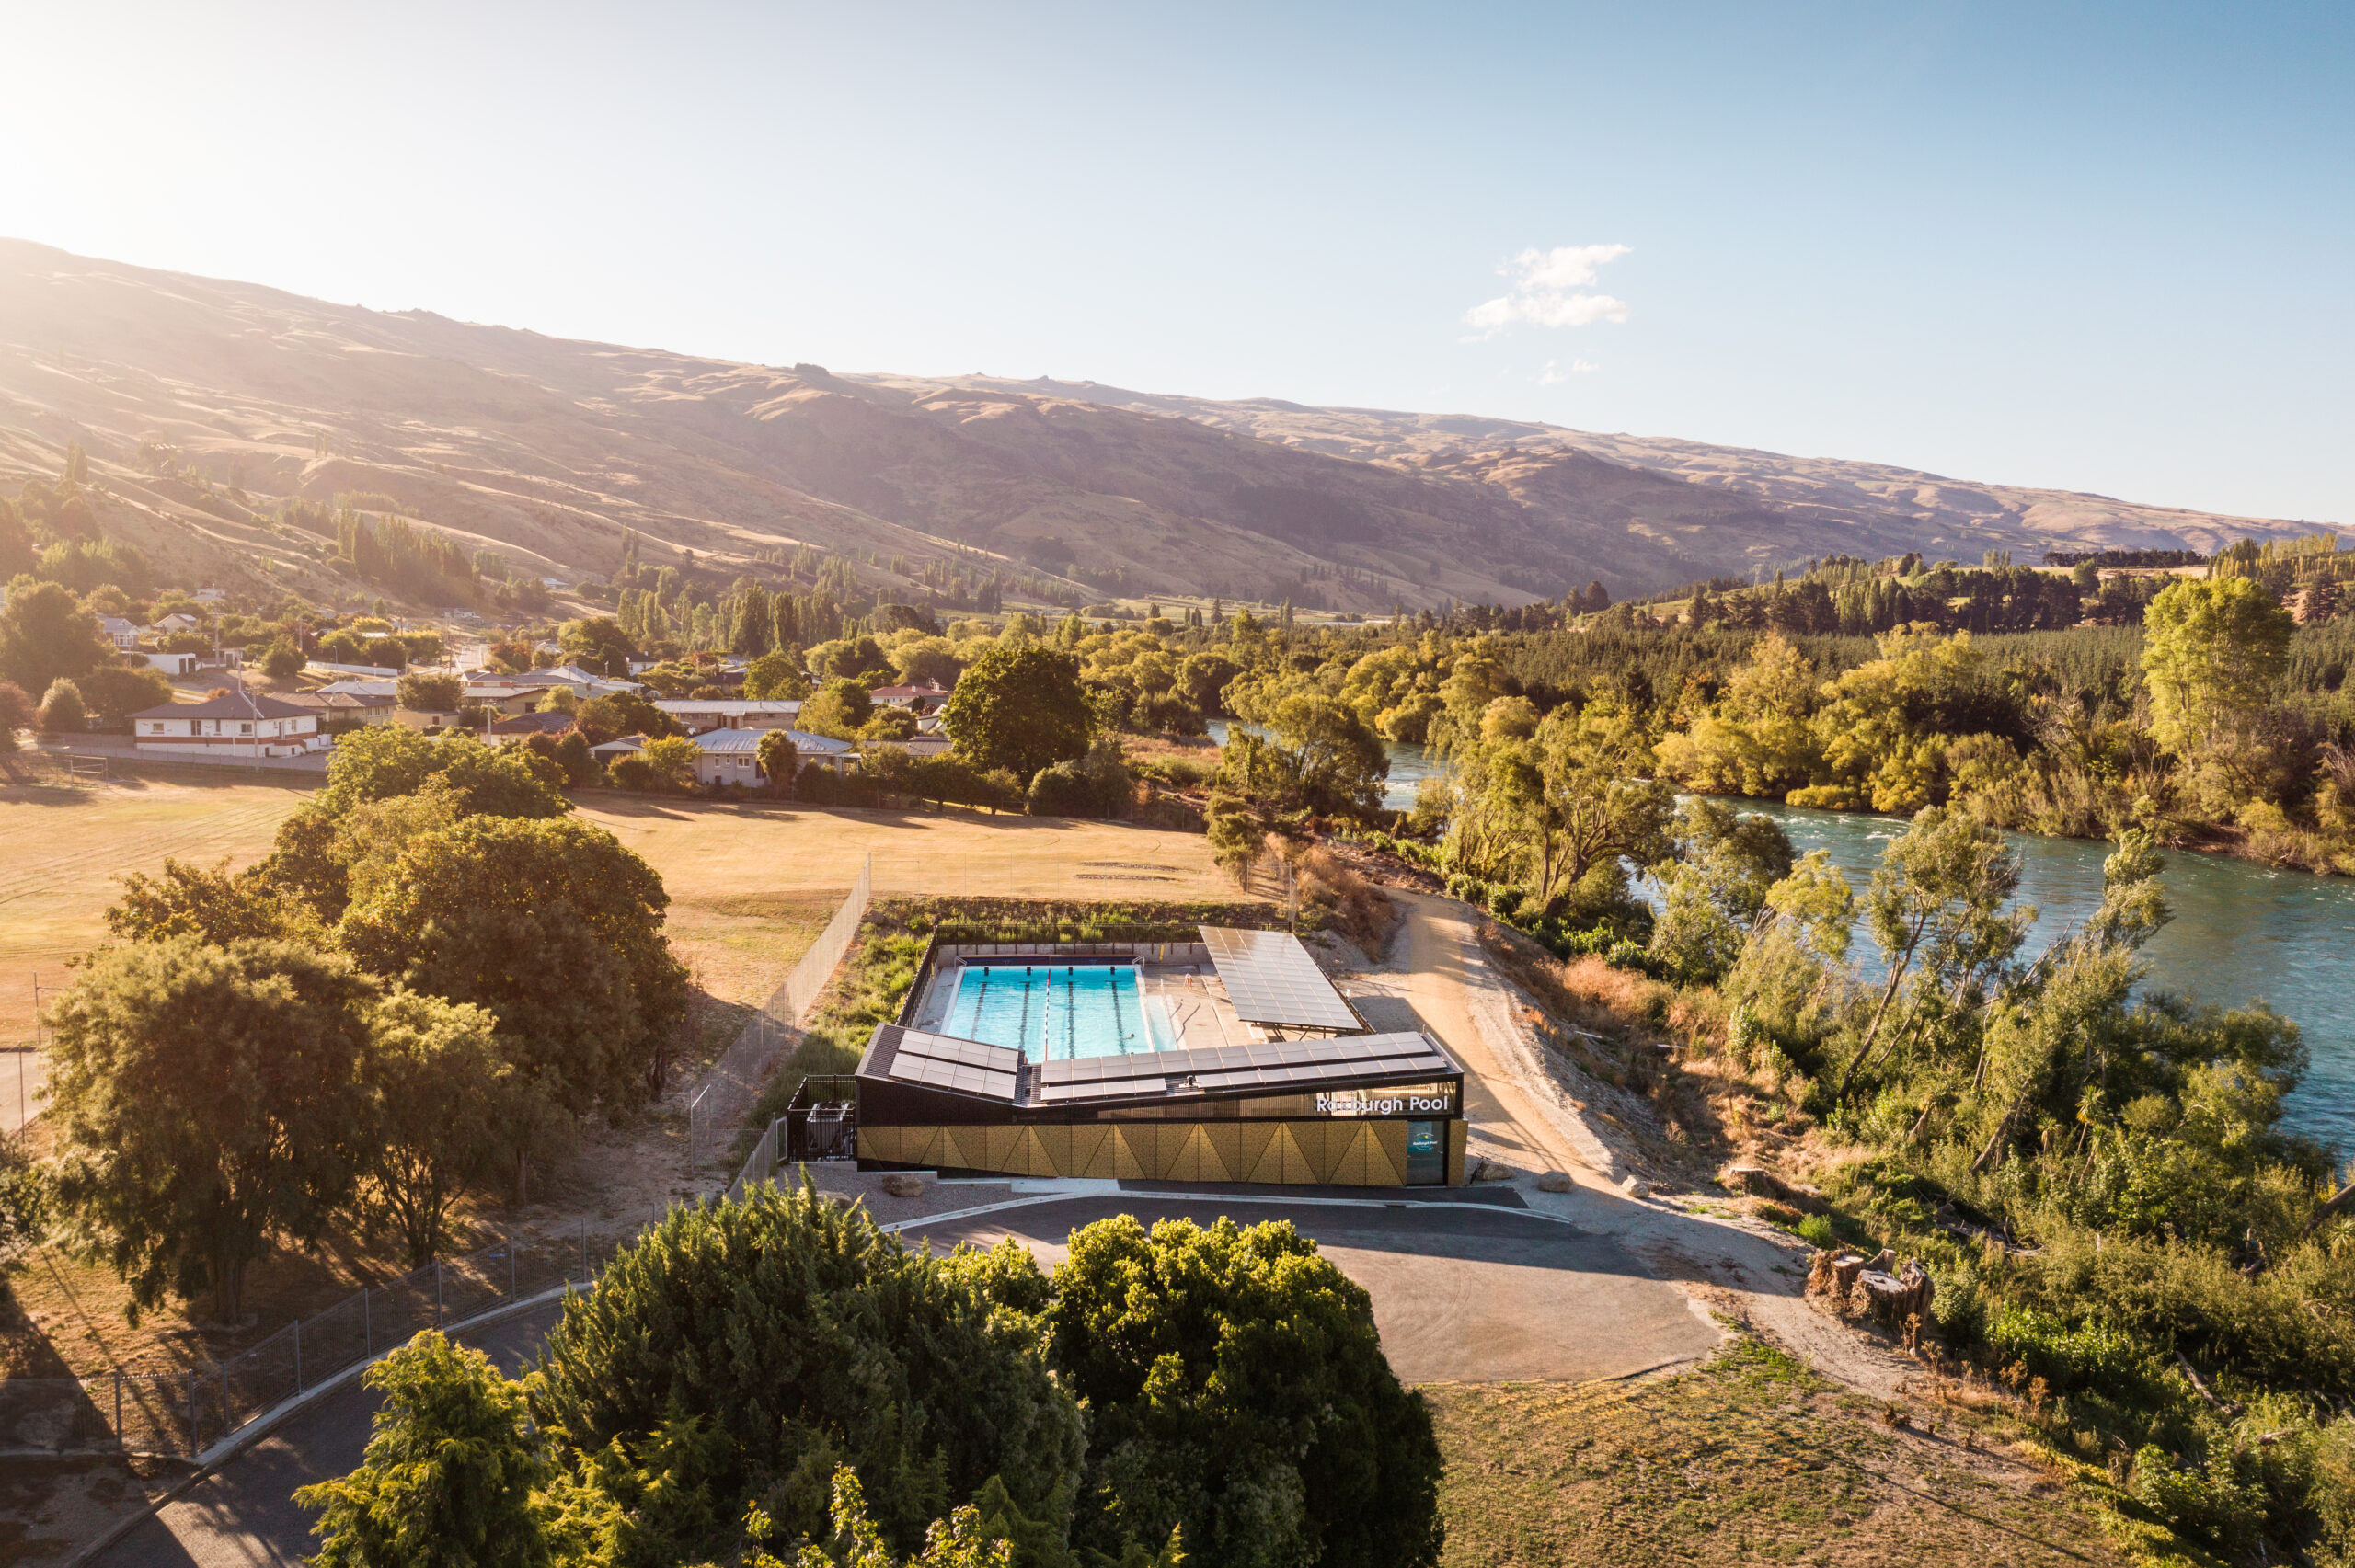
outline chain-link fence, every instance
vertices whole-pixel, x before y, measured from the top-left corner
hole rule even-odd
[[[372,1286],[214,1366],[177,1374],[126,1374],[78,1379],[0,1379],[0,1451],[99,1449],[192,1455],[285,1401],[415,1335],[565,1285],[586,1286],[622,1242],[593,1232],[585,1221],[556,1228],[518,1230],[465,1255],[437,1261],[382,1285]]]
[[[706,1075],[689,1106],[690,1162],[698,1167],[731,1147],[781,1055],[798,1039],[799,1027],[858,931],[873,894],[874,856],[866,856],[852,889],[818,938],[767,1001]]]

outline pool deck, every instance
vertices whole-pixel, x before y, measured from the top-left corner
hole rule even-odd
[[[1143,961],[1136,964],[1143,995],[1160,998],[1175,1036],[1173,1049],[1202,1049],[1246,1044],[1266,1038],[1265,1033],[1239,1021],[1212,965]],[[954,968],[946,967],[930,980],[910,1026],[922,1031],[942,1031],[957,989]]]

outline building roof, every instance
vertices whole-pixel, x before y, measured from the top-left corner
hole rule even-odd
[[[139,629],[135,624],[123,617],[112,615],[101,615],[98,619],[102,629],[111,637],[125,634],[136,634]]]
[[[528,735],[534,733],[560,734],[573,727],[573,715],[558,713],[535,712],[495,720],[488,727],[488,733],[493,735]]]
[[[798,754],[804,756],[836,755],[848,753],[856,750],[852,743],[796,729],[784,731],[793,742]]]
[[[1247,1024],[1361,1031],[1366,1026],[1295,937],[1287,933],[1212,927],[1199,929],[1237,1017]]]
[[[396,681],[393,680],[373,679],[352,679],[329,682],[318,688],[317,692],[324,694],[345,694],[373,699],[397,700]]]
[[[646,743],[646,738],[643,734],[632,733],[591,747],[592,755],[609,753],[616,755],[634,753],[643,749]]]
[[[882,1079],[1027,1107],[1168,1102],[1204,1096],[1229,1097],[1258,1093],[1305,1093],[1457,1076],[1463,1070],[1436,1040],[1418,1030],[1189,1050],[1150,1051],[1034,1063],[1012,1048],[889,1024],[879,1027],[858,1067],[858,1076]]]
[[[721,728],[703,733],[690,738],[696,746],[706,753],[756,753],[764,736],[775,732],[744,728]]]
[[[217,718],[252,719],[313,716],[316,710],[268,696],[258,697],[242,690],[196,704],[167,704],[131,715],[134,720],[166,718],[187,719]]]
[[[336,712],[368,711],[393,705],[395,699],[387,695],[324,689],[316,692],[289,692],[277,700],[305,709]]]
[[[871,695],[874,700],[889,703],[896,701],[903,702],[932,697],[947,697],[950,691],[935,683],[902,684],[872,689]]]
[[[804,704],[798,700],[706,699],[656,699],[651,705],[662,712],[675,715],[693,714],[712,714],[723,716],[747,716],[761,715],[797,715]]]

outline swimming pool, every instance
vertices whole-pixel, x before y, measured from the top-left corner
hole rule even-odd
[[[1168,1049],[1169,1033],[1156,999],[1143,995],[1135,966],[1123,964],[1069,965],[968,964],[959,966],[955,991],[939,1029],[945,1035],[1022,1050],[1033,1061],[1059,1060]]]

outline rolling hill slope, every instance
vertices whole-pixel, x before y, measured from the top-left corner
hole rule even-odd
[[[1620,592],[1839,552],[1977,558],[1990,545],[2036,551],[2055,544],[2192,544],[2298,532],[2289,525],[1950,481],[1902,471],[1468,418],[1196,400],[1079,384],[833,374],[818,366],[764,367],[323,303],[269,289],[92,260],[22,241],[0,241],[0,484],[57,474],[69,440],[88,450],[101,526],[186,576],[328,591],[339,580],[312,542],[274,521],[283,501],[369,493],[463,544],[568,580],[616,566],[626,528],[729,570],[806,544],[853,558],[874,585],[907,593],[927,561],[1022,568],[1068,597],[1216,595],[1350,609],[1552,597],[1597,577]]]

